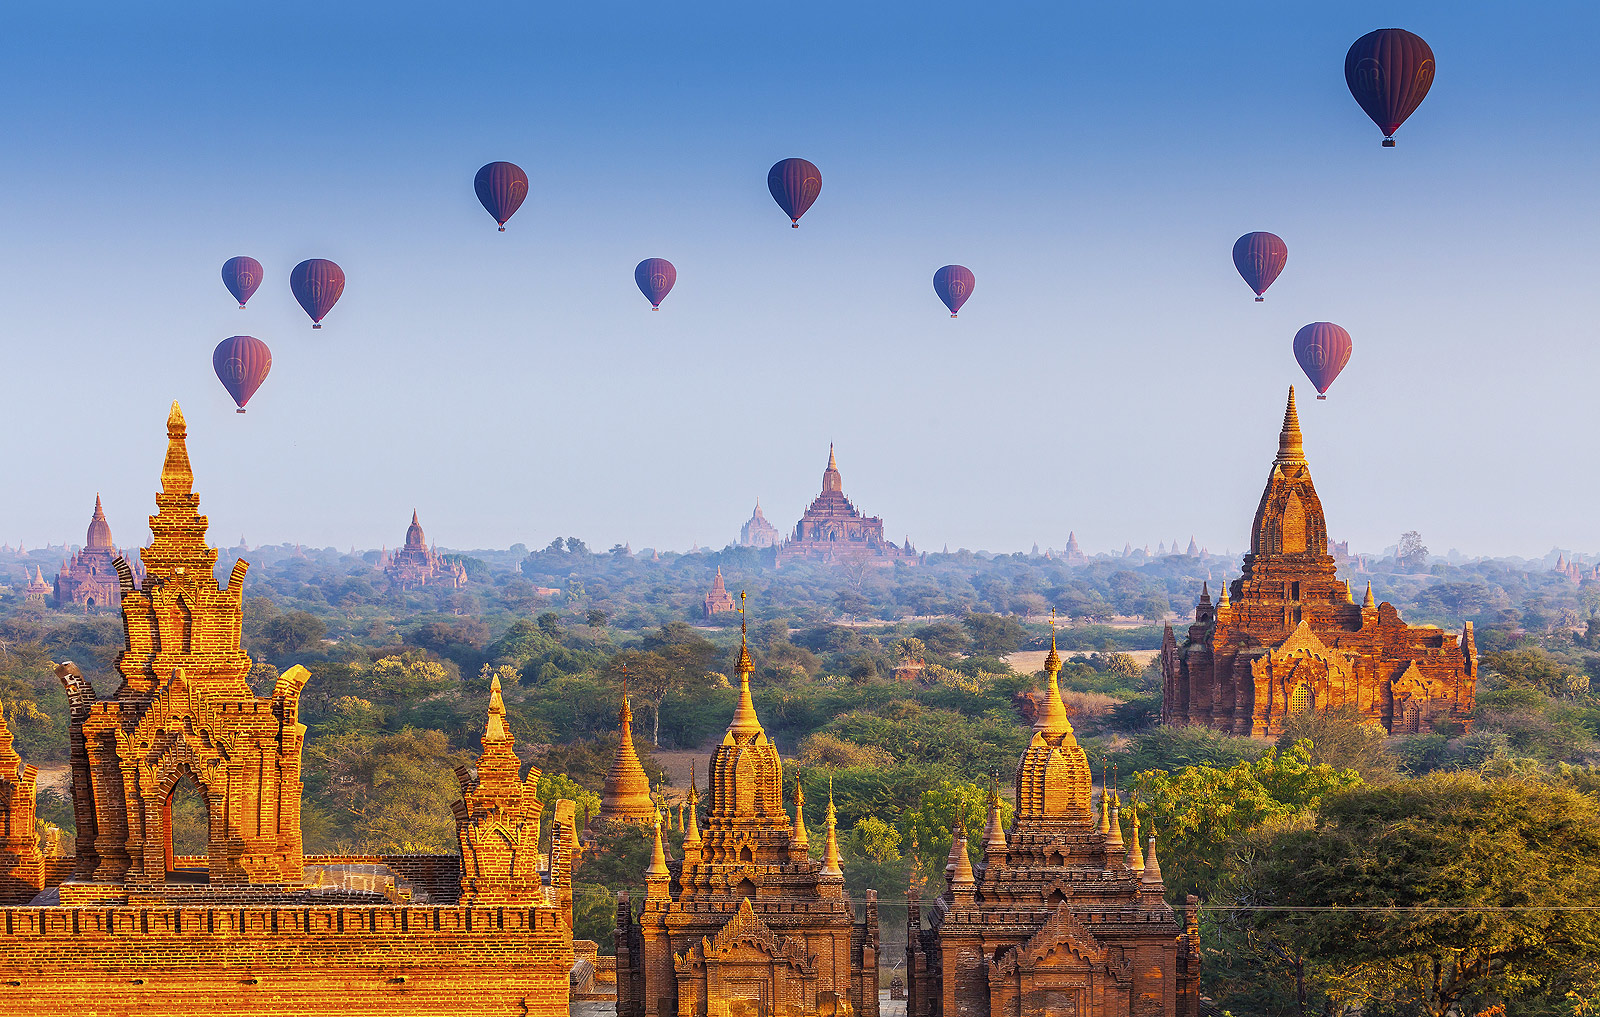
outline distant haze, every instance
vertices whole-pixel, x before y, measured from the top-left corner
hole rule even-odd
[[[1307,452],[1334,538],[1371,551],[1416,528],[1434,553],[1502,554],[1600,548],[1600,474],[1591,463],[1600,347],[1596,340],[1598,7],[1353,2],[1339,5],[1127,5],[821,4],[792,19],[766,5],[288,4],[237,6],[22,5],[5,13],[0,49],[5,155],[0,160],[0,318],[7,340],[1,541],[81,541],[98,490],[119,544],[143,542],[156,486],[168,403],[181,400],[211,540],[394,547],[416,507],[430,539],[448,547],[536,546],[572,534],[596,548],[723,546],[759,498],[772,524],[787,531],[817,491],[831,440],[855,505],[922,549],[1062,547],[1072,529],[1087,552],[1175,539],[1240,552],[1272,457],[1287,384],[1297,383]],[[1344,51],[1359,34],[1392,24],[1421,34],[1439,56],[1434,90],[1387,151],[1341,79]],[[1355,357],[1324,403],[1315,401],[1288,352],[1298,326],[1336,321],[1354,336]],[[241,417],[211,373],[211,347],[238,332],[271,344],[274,372]],[[343,265],[349,288],[318,333],[287,293],[289,268],[312,256]],[[1288,267],[1259,305],[1229,263],[1234,238],[1259,228],[1288,241]],[[473,197],[474,171],[496,158],[524,166],[532,194],[502,235]],[[766,194],[766,168],[789,155],[817,163],[824,190],[796,231]],[[246,311],[236,309],[217,272],[236,253],[259,258],[267,277]],[[679,282],[657,313],[633,286],[633,265],[651,255],[674,261]],[[932,272],[950,262],[973,269],[977,289],[954,321],[932,293]]]

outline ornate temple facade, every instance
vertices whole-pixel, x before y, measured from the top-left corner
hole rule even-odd
[[[725,581],[719,566],[715,575],[712,587],[705,596],[703,606],[705,616],[710,617],[722,613],[729,613],[737,610],[730,593],[726,589]]]
[[[1250,553],[1244,557],[1241,577],[1224,586],[1215,605],[1204,587],[1187,637],[1180,645],[1168,626],[1160,659],[1164,678],[1163,722],[1172,725],[1201,725],[1241,735],[1273,739],[1282,733],[1286,718],[1298,712],[1348,706],[1392,734],[1427,732],[1439,720],[1467,725],[1474,706],[1478,665],[1471,621],[1458,637],[1431,626],[1407,626],[1391,603],[1376,603],[1369,583],[1362,603],[1357,604],[1348,582],[1339,580],[1329,548],[1326,520],[1311,479],[1291,387],[1276,457],[1254,519]]]
[[[739,543],[740,546],[761,548],[774,547],[781,543],[782,535],[764,516],[759,500],[757,500],[752,517],[741,527]]]
[[[34,827],[35,768],[22,765],[0,723],[0,990],[3,1012],[115,1013],[167,1017],[238,1011],[332,1017],[426,1014],[565,1016],[573,956],[570,867],[576,843],[572,802],[556,802],[549,864],[540,872],[538,770],[521,781],[497,682],[493,686],[477,767],[458,769],[463,799],[453,807],[462,855],[305,855],[300,824],[302,748],[307,729],[299,720],[299,694],[311,675],[298,665],[283,672],[268,695],[255,695],[247,680],[252,662],[241,647],[242,593],[248,562],[238,561],[220,586],[193,482],[182,413],[173,403],[143,584],[121,556],[114,559],[127,644],[115,663],[116,690],[107,697],[70,661],[55,669],[66,690],[76,837],[71,857],[42,857]],[[207,806],[207,843],[204,854],[185,856],[174,851],[172,805],[178,787],[193,783]]]
[[[907,1017],[1197,1017],[1200,1006],[1198,900],[1190,896],[1182,920],[1166,902],[1153,833],[1142,853],[1137,816],[1130,812],[1126,846],[1117,795],[1102,794],[1098,823],[1092,803],[1092,776],[1084,751],[1077,742],[1058,688],[1061,662],[1053,641],[1046,663],[1047,688],[1030,743],[1015,774],[1016,814],[1009,834],[1002,826],[998,790],[993,794],[978,866],[973,866],[966,831],[958,831],[946,869],[946,889],[924,913],[915,875],[908,896]]]
[[[467,581],[465,567],[458,562],[450,562],[427,543],[415,509],[408,529],[404,545],[381,563],[391,586],[402,591],[416,589],[429,584],[446,586],[451,589],[460,589]]]
[[[24,591],[24,601],[44,605],[48,603],[52,594],[52,586],[43,578],[41,566],[36,565],[33,575],[28,577],[28,581]]]
[[[738,665],[741,685],[739,703],[724,738],[711,758],[705,833],[699,830],[696,795],[691,793],[681,860],[666,860],[658,819],[653,859],[645,874],[646,896],[636,914],[627,893],[618,895],[616,939],[617,1017],[781,1017],[816,1014],[878,1016],[878,935],[876,894],[868,892],[863,923],[855,922],[855,905],[844,890],[831,797],[826,817],[826,849],[822,860],[811,859],[800,791],[792,820],[784,806],[781,760],[754,710],[749,681],[754,664],[742,646]]]
[[[902,547],[885,539],[883,522],[880,517],[865,517],[842,492],[842,478],[830,443],[829,459],[823,475],[822,491],[810,505],[796,526],[792,536],[777,547],[776,563],[778,567],[794,561],[812,561],[824,563],[917,564],[918,557],[908,538]]]
[[[103,511],[100,497],[97,493],[94,511],[87,532],[85,545],[68,563],[64,563],[54,582],[55,601],[58,607],[77,606],[87,610],[119,606],[120,584],[113,562],[120,554],[113,543],[110,528]]]

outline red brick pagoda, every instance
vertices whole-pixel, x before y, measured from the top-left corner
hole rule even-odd
[[[112,535],[102,507],[100,497],[97,493],[95,508],[87,531],[86,544],[56,576],[54,587],[56,606],[76,605],[88,610],[104,607],[116,608],[120,603],[120,585],[113,561],[120,555],[112,540]]]
[[[1161,655],[1164,679],[1163,722],[1170,725],[1198,725],[1258,738],[1277,738],[1290,714],[1349,706],[1393,735],[1425,732],[1438,720],[1467,725],[1473,708],[1478,664],[1471,621],[1459,637],[1431,626],[1409,627],[1390,603],[1376,604],[1369,583],[1363,604],[1356,604],[1348,583],[1337,578],[1321,502],[1312,484],[1291,387],[1276,457],[1255,517],[1250,553],[1243,559],[1242,576],[1223,588],[1215,605],[1204,587],[1187,637],[1180,647],[1168,627]]]
[[[415,589],[429,584],[443,585],[456,590],[466,583],[466,570],[459,562],[450,562],[434,548],[428,546],[416,510],[407,532],[404,546],[396,551],[383,567],[392,587],[403,591]]]
[[[778,547],[776,561],[778,567],[794,561],[813,561],[823,563],[917,564],[918,558],[908,539],[903,547],[885,540],[883,522],[880,517],[864,517],[842,492],[842,478],[830,443],[829,461],[823,475],[822,492],[813,501],[796,526],[793,536]]]
[[[705,616],[709,617],[722,613],[734,612],[737,608],[725,585],[725,581],[719,565],[716,573],[711,590],[705,595],[703,607]]]

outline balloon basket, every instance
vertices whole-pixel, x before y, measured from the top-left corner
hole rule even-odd
[[[652,307],[652,311],[659,311],[659,305],[653,305]]]
[[[1264,297],[1260,296],[1255,297],[1255,302],[1264,302]]]
[[[236,409],[236,414],[243,414],[247,412],[244,408]]]
[[[500,232],[506,232],[506,229],[504,225],[500,225],[498,228],[499,233]]]
[[[240,310],[246,309],[246,305],[243,303],[238,304]]]
[[[1316,398],[1320,401],[1325,401],[1327,396],[1319,394]]]
[[[957,318],[959,316],[955,313],[953,313],[949,316],[953,319]]]
[[[1382,147],[1389,148],[1393,148],[1397,146],[1392,136],[1383,140]]]
[[[799,221],[795,220],[791,222],[791,227],[798,230],[798,222]]]
[[[314,323],[312,326],[313,329],[321,329],[322,327],[320,323]]]

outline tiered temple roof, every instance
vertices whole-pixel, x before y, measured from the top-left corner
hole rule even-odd
[[[467,578],[465,568],[460,562],[451,562],[427,543],[415,509],[403,547],[397,550],[383,565],[391,585],[401,590],[412,590],[428,584],[443,585],[455,590],[466,584]]]
[[[725,586],[725,581],[719,565],[711,588],[704,599],[703,609],[706,616],[710,617],[720,613],[726,613],[738,610]]]
[[[741,528],[739,543],[741,546],[763,548],[777,546],[782,540],[782,535],[764,516],[759,500],[757,499],[752,516]]]
[[[604,822],[640,823],[647,824],[653,822],[657,814],[656,806],[651,797],[648,778],[640,762],[633,739],[631,704],[624,681],[618,719],[619,740],[612,764],[604,780],[601,808],[595,819]]]
[[[823,476],[822,492],[812,502],[796,526],[792,537],[778,547],[776,565],[801,560],[835,563],[861,562],[888,564],[896,562],[915,565],[919,559],[908,538],[903,547],[885,539],[883,522],[880,517],[865,517],[842,492],[842,479],[831,443],[829,457]]]
[[[54,588],[57,607],[76,605],[88,610],[103,607],[116,607],[120,601],[120,584],[113,562],[120,555],[112,540],[112,534],[104,513],[100,497],[97,493],[94,510],[87,532],[85,545],[56,575]]]

